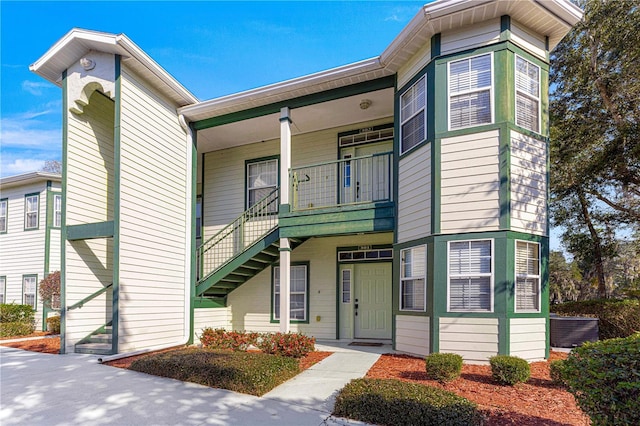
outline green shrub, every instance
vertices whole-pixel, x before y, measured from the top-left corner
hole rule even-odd
[[[47,330],[52,333],[55,334],[59,334],[60,332],[60,316],[56,315],[54,316],[48,317],[46,321],[47,323]]]
[[[206,328],[202,330],[202,335],[199,336],[202,346],[206,348],[219,349],[228,349],[245,351],[252,345],[257,345],[258,333],[251,333],[232,331],[227,331],[223,329],[218,329]]]
[[[146,373],[233,391],[260,396],[299,373],[299,365],[297,360],[290,358],[282,357],[255,352],[239,352],[192,348],[155,354],[133,361],[130,369]]]
[[[530,367],[527,361],[519,357],[504,355],[497,355],[489,358],[493,380],[494,379],[501,384],[514,385],[520,382],[524,383],[530,378]]]
[[[559,386],[566,386],[566,382],[565,377],[566,376],[565,369],[565,364],[563,360],[556,360],[551,362],[549,366],[550,370],[550,375],[553,383]]]
[[[364,422],[382,425],[412,426],[431,425],[464,426],[481,424],[482,418],[474,403],[451,392],[429,386],[395,380],[373,379],[354,379],[337,394],[333,415],[350,418]]]
[[[589,343],[573,350],[564,362],[563,371],[563,377],[569,390],[575,397],[580,407],[591,419],[594,426],[601,425],[640,425],[640,333],[632,336]]]
[[[597,317],[599,320],[599,338],[602,340],[621,337],[627,337],[637,332],[640,332],[640,300],[636,299],[615,300],[613,299],[604,299],[575,302],[571,302],[550,306],[551,311],[562,316],[578,316]]]
[[[29,305],[25,305],[12,303],[10,304],[0,304],[0,323],[23,322],[31,323],[35,321],[34,316],[36,311]]]
[[[267,333],[261,334],[257,345],[259,349],[268,354],[279,355],[289,357],[300,358],[315,350],[315,338],[299,333],[279,333]]]
[[[432,380],[436,380],[443,383],[454,380],[460,376],[463,362],[463,358],[459,354],[445,353],[433,353],[426,357],[425,361],[427,377]]]
[[[26,322],[5,322],[0,324],[0,337],[14,337],[23,336],[32,334],[35,330],[35,324]]]

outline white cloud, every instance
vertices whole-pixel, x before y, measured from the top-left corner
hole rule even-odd
[[[390,10],[388,15],[384,19],[384,21],[390,21],[402,23],[408,22],[410,20],[415,16],[419,9],[418,7],[412,6],[395,7]]]
[[[8,119],[2,119],[1,124],[0,136],[1,136],[3,150],[7,148],[39,148],[45,150],[49,150],[53,147],[61,148],[61,142],[62,134],[60,128],[40,128],[43,123],[35,122],[34,120]]]
[[[43,95],[43,89],[47,89],[56,88],[56,86],[46,82],[37,82],[26,80],[22,82],[22,89],[32,94],[32,95],[39,96]]]
[[[31,172],[40,170],[44,164],[44,160],[29,159],[19,158],[9,162],[5,163],[3,155],[2,162],[2,167],[1,174],[3,177],[8,176]]]

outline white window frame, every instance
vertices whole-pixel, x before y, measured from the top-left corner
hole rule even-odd
[[[400,155],[410,151],[421,144],[426,139],[427,129],[427,98],[426,75],[424,75],[410,87],[401,94],[399,99],[400,117]],[[419,114],[423,114],[424,126],[424,131],[422,137],[422,142],[419,142],[405,150],[404,147],[404,134],[402,130],[404,125],[419,115]],[[416,92],[420,84],[421,84],[424,91],[424,105],[418,105],[416,109],[409,117],[405,118],[402,115],[404,97],[411,92]]]
[[[515,248],[514,285],[514,312],[521,313],[537,313],[541,312],[541,244],[537,242],[526,241],[522,240],[515,240]],[[523,279],[533,279],[537,280],[537,309],[518,309],[518,278]],[[538,256],[537,263],[537,268],[538,274],[518,273],[518,243],[537,246],[537,252]],[[531,259],[527,257],[527,263]]]
[[[61,228],[62,218],[62,194],[58,193],[54,193],[53,198],[53,227],[57,228]]]
[[[494,239],[472,239],[470,240],[460,240],[448,241],[447,246],[447,312],[478,313],[494,313],[494,292],[495,270],[495,248]],[[456,275],[451,274],[450,266],[451,256],[451,243],[457,243],[466,242],[470,244],[479,241],[489,241],[491,249],[491,273],[464,274]],[[450,302],[451,289],[450,287],[452,278],[464,278],[467,277],[490,277],[490,310],[455,309],[455,310],[451,309]]]
[[[279,158],[267,158],[265,159],[248,160],[246,164],[246,205],[248,209],[261,199],[255,199],[253,205],[250,198],[251,191],[261,190],[270,188],[270,192],[274,190],[278,187],[279,169]],[[271,185],[251,186],[250,169],[253,166],[257,166],[261,164],[267,164],[269,163],[275,163],[275,175],[276,179],[275,184]],[[276,213],[278,209],[277,203],[272,203],[272,207],[269,207],[269,213]]]
[[[516,125],[535,133],[541,134],[541,76],[541,67],[519,55],[515,55],[514,64],[514,73],[515,79],[514,83],[515,91],[515,119]],[[530,93],[522,91],[518,89],[518,69],[517,64],[519,58],[524,61],[530,66],[536,67],[538,70],[538,92],[536,97]],[[518,96],[523,96],[529,99],[537,102],[537,116],[538,120],[537,124],[538,128],[537,130],[526,127],[518,122]]]
[[[0,200],[0,223],[4,226],[0,227],[0,233],[7,233],[8,229],[8,198],[5,198]]]
[[[399,303],[399,311],[426,312],[427,302],[427,245],[419,245],[417,246],[410,247],[400,250],[400,270]],[[403,306],[403,299],[405,284],[411,283],[415,285],[415,281],[422,280],[423,286],[422,290],[423,294],[423,307],[421,308],[407,307]],[[412,265],[421,260],[423,263],[423,273],[420,275],[413,275],[413,267],[411,275],[407,276],[405,273],[406,270],[405,253],[410,251]],[[424,257],[420,260],[414,256],[414,249],[424,248]]]
[[[0,276],[0,303],[2,304],[6,303],[6,276]]]
[[[495,83],[494,60],[493,52],[489,52],[464,58],[453,60],[447,63],[447,111],[448,129],[451,131],[486,125],[493,124],[495,119],[495,112],[494,91]],[[491,118],[489,123],[481,123],[452,128],[451,123],[451,97],[488,91],[489,91],[490,112]],[[450,87],[451,77],[451,64],[463,61],[470,61],[475,58],[489,55],[490,59],[490,64],[491,82],[490,86],[484,86],[480,88],[465,90],[458,92],[452,92]]]
[[[37,292],[38,278],[36,274],[30,274],[28,275],[23,275],[22,280],[22,304],[26,304],[32,306],[37,311]],[[29,283],[28,285],[33,285],[33,292],[27,292],[27,279],[33,279],[33,283]],[[28,304],[26,300],[27,296],[33,296],[33,304],[29,303]]]
[[[352,299],[353,283],[353,273],[352,269],[341,269],[341,300],[343,304],[351,304]],[[345,279],[345,274],[348,275],[348,279]],[[346,284],[348,283],[348,289]]]
[[[40,196],[37,192],[33,194],[29,194],[25,195],[24,226],[24,230],[34,230],[39,228],[39,212]],[[36,208],[35,211],[29,209],[29,198],[35,198],[36,200],[35,204]],[[35,214],[35,226],[28,226],[29,218],[30,214]]]
[[[304,268],[304,292],[297,291],[293,291],[293,285],[290,286],[290,296],[297,295],[303,295],[303,318],[294,318],[294,317],[291,311],[293,308],[290,304],[290,321],[304,323],[308,322],[308,312],[309,308],[308,304],[309,282],[309,266],[306,262],[302,264],[290,264],[290,275],[293,280],[293,270],[297,268]],[[276,290],[279,289],[280,266],[273,266],[273,290],[272,294],[273,300],[273,310],[272,315],[275,322],[280,320],[280,311],[279,306],[280,292]]]

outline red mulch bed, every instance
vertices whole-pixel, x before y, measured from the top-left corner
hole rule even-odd
[[[60,346],[60,337],[50,337],[52,338],[47,338],[30,340],[19,342],[4,343],[0,340],[0,345],[10,347],[22,349],[30,351],[53,354],[59,354]]]
[[[574,397],[566,390],[553,384],[549,372],[549,362],[536,362],[531,364],[531,377],[528,382],[511,387],[498,385],[492,380],[490,365],[463,365],[461,377],[444,385],[427,379],[424,359],[405,355],[387,354],[381,356],[366,375],[372,378],[391,378],[438,387],[455,393],[477,403],[487,418],[486,426],[504,426],[508,425],[533,426],[590,425],[590,419],[577,407]],[[550,360],[566,358],[566,354],[552,351]]]
[[[20,339],[24,338],[37,337],[52,335],[52,333],[47,331],[37,331],[33,333],[28,335],[20,336],[0,337],[0,342],[4,340],[9,340],[16,339],[20,338]]]

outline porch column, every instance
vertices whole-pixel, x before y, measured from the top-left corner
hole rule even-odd
[[[284,212],[288,212],[290,208],[289,179],[289,171],[291,167],[291,126],[290,111],[288,107],[281,108],[280,123],[280,202],[279,211]],[[280,307],[280,331],[286,333],[290,331],[290,254],[291,250],[288,238],[280,238]]]

